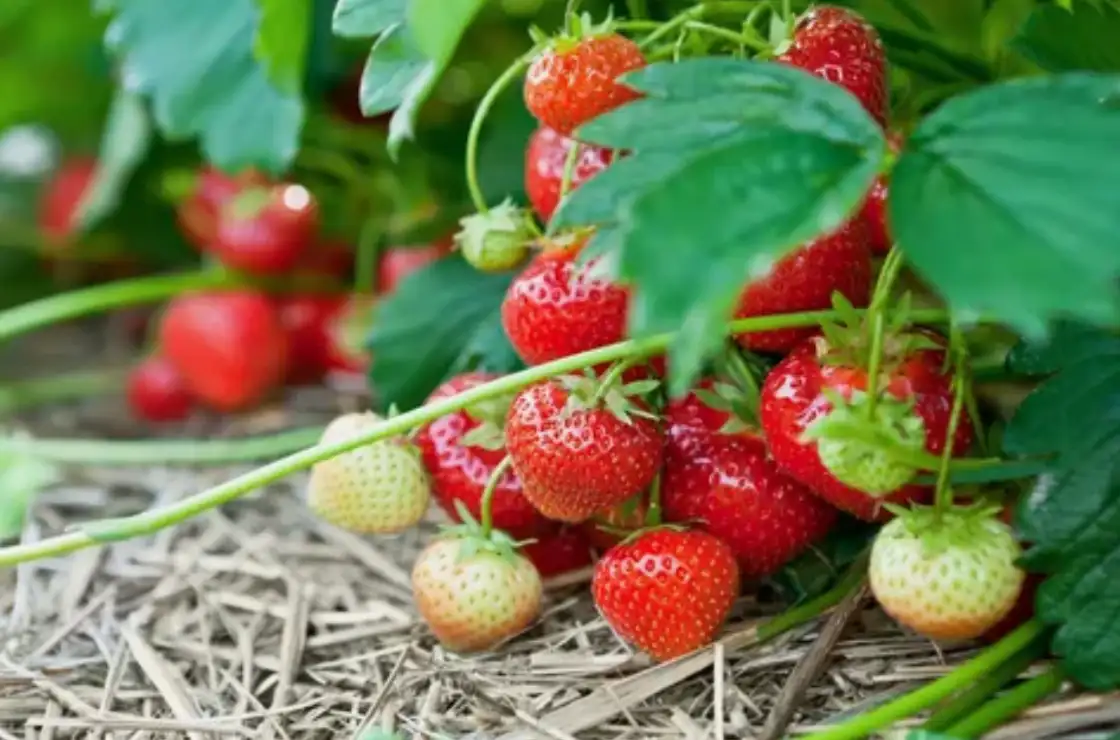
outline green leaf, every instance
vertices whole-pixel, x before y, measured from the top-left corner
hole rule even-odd
[[[1011,42],[1013,49],[1044,69],[1054,72],[1085,70],[1107,72],[1120,70],[1120,9],[1107,4],[1096,6],[1081,1],[1072,8],[1072,12],[1053,5],[1037,5],[1017,36]]]
[[[404,21],[409,0],[340,0],[335,7],[332,22],[332,30],[335,35],[346,38],[366,38],[375,36]]]
[[[791,249],[841,225],[861,200],[882,162],[885,146],[880,128],[847,91],[798,69],[777,64],[707,57],[674,64],[656,64],[626,76],[626,82],[648,96],[598,118],[576,132],[579,138],[599,144],[637,150],[574,191],[561,205],[550,228],[595,225],[610,233],[608,248],[620,249],[620,275],[637,286],[630,333],[641,334],[683,328],[669,353],[670,393],[676,397],[690,386],[704,360],[722,345],[722,328],[743,285]]]
[[[280,90],[269,78],[268,73],[254,56],[259,12],[254,0],[168,0],[156,4],[145,0],[116,0],[116,14],[106,33],[106,43],[122,60],[122,77],[127,88],[150,97],[156,122],[163,133],[174,140],[199,137],[205,158],[223,169],[232,171],[252,166],[275,174],[285,170],[296,154],[304,113],[304,104],[298,92]]]
[[[142,101],[135,95],[121,88],[116,93],[103,134],[93,181],[84,196],[78,212],[78,228],[84,231],[98,224],[103,218],[116,209],[133,173],[148,152],[152,137],[150,122]]]
[[[296,95],[300,94],[303,85],[311,34],[312,12],[310,0],[255,0],[260,8],[260,18],[253,50],[256,59],[263,64],[273,84],[286,93]]]
[[[845,515],[825,539],[784,567],[770,579],[771,583],[789,603],[803,603],[829,590],[868,546],[878,528]]]
[[[1080,684],[1092,690],[1109,690],[1120,686],[1120,637],[1114,629],[1120,614],[1120,532],[1120,337],[1101,331],[1093,343],[1083,334],[1077,342],[1064,345],[1073,350],[1062,359],[1057,373],[1027,397],[1012,420],[1005,436],[1005,448],[1014,453],[1046,452],[1058,455],[1050,471],[1043,475],[1018,511],[1018,527],[1025,541],[1032,543],[1024,562],[1029,569],[1048,575],[1038,592],[1036,607],[1040,620],[1058,626],[1052,646],[1067,671]]]
[[[405,278],[393,293],[381,301],[378,307],[369,343],[373,359],[371,366],[371,385],[383,409],[394,403],[403,411],[421,404],[435,387],[451,374],[476,369],[505,373],[520,367],[501,330],[499,308],[514,273],[487,274],[477,271],[456,254],[430,264]]]
[[[408,0],[407,17],[408,26],[414,35],[419,49],[439,66],[445,66],[450,62],[465,31],[484,4],[486,0]]]
[[[1051,319],[1074,316],[1101,323],[1117,318],[1117,274],[1120,270],[1120,250],[1115,248],[1116,233],[1120,233],[1120,172],[1112,160],[1120,118],[1120,78],[1086,73],[1008,81],[950,100],[924,121],[911,136],[893,172],[888,208],[894,236],[914,268],[932,283],[958,314],[965,318],[982,315],[1008,323],[1030,333],[1040,333]]]
[[[370,117],[382,114],[400,106],[408,94],[410,89],[432,64],[416,48],[406,27],[402,25],[396,25],[387,30],[373,45],[364,68],[360,84],[359,103],[363,114]]]
[[[1008,371],[1019,375],[1032,376],[1048,375],[1058,371],[1073,358],[1078,358],[1106,352],[1112,343],[1112,337],[1102,334],[1098,329],[1078,324],[1063,322],[1054,327],[1053,331],[1042,341],[1022,340],[1009,351],[1005,364]]]

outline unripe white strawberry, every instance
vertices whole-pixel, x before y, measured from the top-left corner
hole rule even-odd
[[[430,501],[430,483],[417,449],[403,438],[390,438],[360,447],[314,465],[311,470],[307,493],[307,501],[310,508],[319,518],[338,527],[361,534],[380,534],[395,533],[416,525],[424,516]],[[368,430],[383,420],[376,413],[344,413],[329,424],[321,436],[320,444],[337,443]]]
[[[441,644],[455,652],[471,652],[489,649],[527,628],[540,615],[543,589],[539,573],[528,559],[502,542],[497,543],[472,535],[437,540],[427,547],[417,559],[412,574],[413,594],[419,612]]]
[[[1026,575],[1016,564],[1022,549],[1007,525],[994,517],[992,509],[951,509],[938,517],[931,507],[922,507],[903,513],[882,528],[873,545],[869,569],[870,586],[876,598],[887,613],[903,625],[929,638],[940,640],[961,640],[979,637],[1000,621],[1016,604]]]
[[[485,213],[472,214],[460,219],[461,228],[454,237],[455,243],[468,263],[478,270],[485,272],[500,272],[517,266],[529,252],[529,245],[534,236],[528,215],[524,210],[513,205],[512,201],[507,200]]]

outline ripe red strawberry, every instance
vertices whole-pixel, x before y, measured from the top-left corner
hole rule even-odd
[[[748,284],[741,294],[734,317],[743,318],[815,310],[826,310],[831,307],[834,290],[842,293],[855,307],[865,307],[869,304],[873,280],[871,258],[864,221],[856,217],[833,233],[823,236],[787,254],[775,264],[769,274]],[[814,332],[811,328],[737,334],[738,344],[753,351],[785,352]]]
[[[159,340],[165,356],[179,370],[192,394],[201,401],[220,411],[243,410],[261,401],[283,381],[287,356],[286,338],[278,315],[272,303],[262,295],[247,291],[229,291],[183,295],[172,300],[166,308],[159,331]]]
[[[529,140],[525,161],[525,189],[533,209],[544,222],[549,221],[559,202],[566,163],[573,145],[578,148],[570,180],[570,192],[614,162],[616,154],[613,150],[577,142],[545,126],[539,126]]]
[[[960,640],[977,638],[1000,623],[1014,607],[1021,594],[1025,574],[1016,564],[1023,552],[1008,526],[984,510],[954,509],[938,514],[930,507],[908,512],[884,526],[877,536],[872,548],[868,576],[872,591],[884,610],[897,621],[924,636],[937,640]]]
[[[777,60],[805,70],[843,87],[853,94],[882,126],[886,127],[888,115],[888,85],[885,54],[880,37],[873,27],[854,11],[834,6],[821,5],[811,9],[798,19],[789,48],[778,56]]]
[[[667,661],[704,646],[713,640],[726,620],[740,588],[740,577],[734,556],[727,545],[709,533],[662,528],[647,531],[607,552],[597,564],[592,582],[592,594],[598,610],[617,634],[658,661]]]
[[[703,418],[696,415],[683,398],[666,409],[667,441],[661,485],[662,507],[667,521],[683,522],[696,521],[696,525],[727,543],[735,555],[743,578],[761,577],[772,574],[826,535],[837,519],[837,510],[796,481],[780,473],[769,458],[764,444],[758,437],[744,433],[729,436],[709,429]],[[696,394],[688,394],[697,403]]]
[[[501,427],[504,422],[504,409],[500,403],[492,408],[488,405],[473,409],[458,411],[439,418],[421,428],[416,439],[431,477],[436,501],[453,520],[461,521],[454,502],[460,501],[475,520],[481,519],[481,497],[494,470],[506,455]],[[556,527],[545,519],[524,496],[520,479],[510,468],[499,480],[491,502],[492,525],[518,539],[544,535]],[[457,375],[436,388],[428,398],[428,402],[434,402],[457,394],[494,379],[495,375],[479,372]],[[469,434],[478,439],[473,445],[471,437],[464,438]]]
[[[885,174],[880,174],[876,179],[864,202],[860,217],[866,224],[869,244],[873,254],[884,255],[888,253],[893,243],[887,224],[887,202],[889,190],[889,177]],[[893,131],[888,137],[888,146],[892,157],[898,154],[902,145],[901,135]]]
[[[70,240],[80,204],[96,173],[97,161],[89,157],[75,157],[65,161],[48,183],[39,200],[38,225],[48,246],[57,247]]]
[[[335,347],[338,341],[334,323],[348,300],[344,297],[308,295],[283,298],[277,302],[280,319],[285,332],[288,351],[286,384],[299,385],[319,382],[333,367],[333,357],[337,351]]]
[[[221,209],[211,251],[224,265],[253,274],[278,274],[287,272],[296,267],[315,237],[319,221],[318,208],[311,193],[301,185],[281,184],[270,188],[256,187],[241,191]]]
[[[587,567],[594,562],[592,545],[578,528],[565,527],[554,533],[541,536],[537,540],[524,545],[521,549],[522,554],[530,560],[542,578],[549,578]]]
[[[390,247],[382,252],[379,259],[376,291],[379,295],[392,293],[403,279],[417,270],[451,253],[453,246],[453,233],[429,245],[414,247],[406,246]]]
[[[846,399],[867,388],[867,373],[863,366],[840,357],[833,363],[826,363],[825,358],[833,349],[826,337],[818,336],[802,342],[770,372],[762,388],[760,416],[770,452],[779,469],[801,482],[834,505],[864,520],[886,520],[891,514],[881,506],[885,502],[901,503],[928,498],[931,492],[928,487],[909,484],[881,496],[872,496],[838,480],[822,462],[816,441],[801,439],[807,429],[830,412],[833,406],[826,394],[833,391]],[[925,450],[934,455],[939,454],[944,446],[952,405],[951,374],[942,372],[945,353],[941,348],[906,349],[907,341],[915,336],[891,338],[890,343],[901,348],[897,355],[884,358],[884,377],[880,384],[886,398],[914,402],[913,414],[921,420],[924,430]],[[953,454],[963,454],[971,444],[973,431],[968,415],[962,415],[954,441]]]
[[[192,192],[177,206],[176,215],[178,224],[185,238],[200,251],[205,252],[209,250],[214,241],[220,214],[225,205],[246,188],[265,186],[267,181],[264,175],[252,169],[231,176],[209,165],[200,170]]]
[[[193,400],[179,371],[164,357],[157,355],[152,355],[133,368],[128,377],[126,388],[126,399],[133,414],[137,417],[150,422],[162,422],[182,420],[191,414]]]
[[[525,556],[512,550],[503,540],[483,539],[473,534],[467,534],[474,542],[465,542],[459,538],[438,539],[419,555],[412,572],[413,595],[418,611],[439,641],[450,650],[463,653],[489,649],[521,632],[534,622],[541,612],[543,587],[537,570]]]
[[[430,499],[430,484],[420,459],[419,451],[403,437],[384,439],[364,445],[319,462],[312,466],[307,486],[307,503],[312,512],[322,520],[341,528],[360,534],[387,534],[400,532],[418,524],[426,513]],[[343,414],[328,424],[320,439],[321,446],[335,444],[369,431],[384,419],[371,412]]]
[[[644,67],[647,63],[642,51],[634,41],[614,33],[592,33],[581,38],[559,38],[538,54],[527,70],[524,87],[524,97],[527,108],[541,123],[568,137],[577,127],[610,110],[640,97],[638,92],[616,80],[625,73]]]
[[[662,457],[662,434],[657,423],[646,416],[649,412],[642,400],[624,397],[624,389],[612,388],[601,406],[593,398],[597,384],[593,378],[564,377],[530,386],[516,396],[510,409],[505,428],[508,453],[521,480],[526,498],[547,518],[573,523],[584,521],[600,510],[622,502],[648,486],[660,468]]]
[[[335,279],[342,281],[351,281],[354,264],[354,251],[350,244],[342,240],[327,238],[320,238],[305,251],[302,258],[294,269],[295,272]]]
[[[628,312],[629,290],[593,273],[599,260],[593,260],[582,266],[574,263],[582,241],[566,246],[550,247],[538,254],[526,269],[511,282],[501,308],[503,327],[514,349],[526,364],[536,365],[620,341],[624,338]]]

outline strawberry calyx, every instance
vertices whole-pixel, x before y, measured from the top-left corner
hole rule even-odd
[[[982,500],[966,505],[956,505],[940,511],[936,505],[913,504],[908,508],[888,503],[883,506],[896,516],[908,533],[920,540],[927,554],[934,556],[946,550],[956,548],[967,549],[994,536],[1010,532],[1010,527],[998,517],[1003,507],[997,503]]]
[[[823,322],[821,328],[824,342],[818,341],[818,360],[826,365],[870,369],[872,346],[871,311],[861,314],[843,294],[835,292],[832,299],[833,309],[837,315],[837,319]],[[942,349],[941,345],[932,340],[929,335],[911,328],[911,294],[905,293],[890,310],[883,309],[885,318],[880,366],[880,376],[887,377],[907,358],[915,352],[925,349]]]
[[[515,205],[510,198],[485,212],[471,214],[460,219],[460,229],[454,236],[455,247],[460,250],[465,260],[479,271],[496,272],[513,268],[525,258],[535,234],[534,226],[527,211]]]
[[[615,31],[615,20],[613,16],[613,11],[608,11],[606,18],[597,24],[590,13],[571,13],[566,16],[563,30],[558,34],[550,36],[542,31],[539,27],[531,26],[529,30],[530,36],[534,43],[550,49],[558,54],[564,54],[573,50],[583,41],[591,38],[609,35]]]
[[[635,416],[656,421],[660,418],[643,404],[636,403],[634,399],[651,393],[661,385],[660,380],[646,379],[623,383],[621,379],[622,372],[631,363],[621,362],[615,364],[601,379],[590,369],[586,369],[583,375],[563,375],[553,378],[569,395],[561,415],[566,416],[579,411],[587,411],[604,408],[620,421],[632,426]]]
[[[232,218],[239,221],[248,221],[258,216],[267,206],[271,199],[271,193],[269,188],[264,186],[251,186],[239,192],[230,199],[226,207],[228,215]]]
[[[666,523],[648,524],[631,531],[618,544],[618,546],[624,546],[632,543],[641,537],[653,531],[664,530],[678,532],[685,532],[689,530],[689,527],[682,523],[678,522]]]
[[[457,561],[461,562],[480,553],[490,553],[514,563],[520,556],[518,550],[525,545],[533,543],[535,539],[517,540],[502,530],[492,528],[487,532],[482,524],[475,519],[461,500],[455,500],[455,509],[460,521],[457,525],[441,525],[439,539],[458,540],[460,544]]]
[[[460,445],[491,450],[498,450],[504,448],[505,444],[504,429],[505,420],[512,400],[511,396],[505,395],[472,404],[464,409],[464,413],[478,424],[460,437]]]
[[[697,388],[693,392],[702,403],[712,409],[727,414],[729,418],[718,431],[722,434],[731,435],[754,434],[760,431],[759,409],[760,399],[758,378],[736,346],[729,344],[717,361],[716,379],[709,388]]]
[[[926,439],[924,422],[914,411],[913,399],[903,400],[890,396],[883,397],[872,407],[869,394],[855,389],[847,399],[831,388],[822,391],[832,405],[830,411],[809,425],[800,437],[801,443],[815,442],[821,462],[838,480],[873,497],[885,496],[911,481],[919,469],[909,459],[924,452]]]

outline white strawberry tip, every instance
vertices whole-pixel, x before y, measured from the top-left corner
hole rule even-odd
[[[847,400],[835,393],[825,392],[832,404],[832,409],[809,426],[799,440],[804,444],[816,443],[818,455],[822,464],[837,480],[874,498],[885,497],[910,482],[919,470],[906,457],[924,451],[926,439],[924,423],[913,411],[912,404],[887,396],[880,399],[869,418],[867,394],[861,391],[854,391]]]

